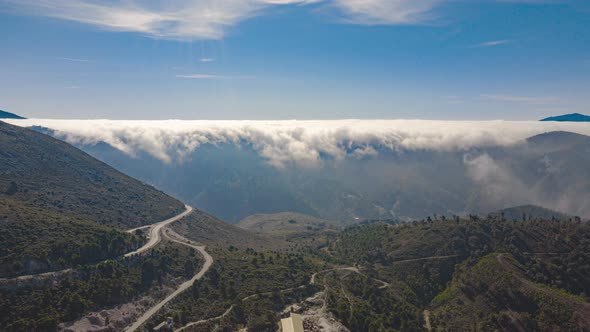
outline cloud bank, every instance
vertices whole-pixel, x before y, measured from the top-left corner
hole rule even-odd
[[[155,121],[105,120],[67,120],[27,119],[23,120],[5,120],[10,123],[23,127],[40,126],[54,130],[56,136],[72,144],[92,145],[103,142],[132,156],[144,152],[166,163],[181,162],[194,151],[203,145],[235,144],[241,146],[250,146],[272,165],[279,168],[290,164],[313,167],[319,165],[327,158],[338,161],[350,158],[374,157],[382,151],[424,150],[447,151],[466,151],[473,148],[511,145],[520,143],[531,136],[553,131],[568,131],[590,136],[590,125],[583,123],[493,121],[440,121],[418,120],[353,120],[281,121],[191,121],[177,120]]]

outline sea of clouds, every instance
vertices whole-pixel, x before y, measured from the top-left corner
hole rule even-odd
[[[323,157],[339,161],[348,158],[360,158],[375,155],[380,151],[419,150],[459,151],[480,147],[517,145],[532,136],[553,131],[567,131],[590,136],[590,125],[586,123],[537,122],[527,121],[442,121],[420,120],[362,120],[264,121],[166,120],[162,121],[25,119],[27,120],[5,120],[12,124],[24,127],[39,126],[53,130],[56,137],[77,145],[91,145],[103,142],[132,156],[144,152],[166,163],[181,162],[197,149],[206,144],[233,144],[241,146],[249,145],[272,165],[280,168],[289,164],[312,166],[321,164]]]

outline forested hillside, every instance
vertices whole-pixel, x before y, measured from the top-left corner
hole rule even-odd
[[[470,220],[445,219],[417,222],[405,225],[393,225],[382,223],[353,227],[346,230],[330,246],[330,253],[343,264],[359,266],[364,276],[352,275],[345,277],[335,274],[326,281],[334,286],[328,289],[331,309],[353,330],[381,331],[386,330],[419,330],[430,324],[432,329],[450,331],[465,328],[469,330],[536,330],[540,331],[590,329],[588,296],[590,292],[590,224],[576,220],[539,220],[511,221],[492,217],[483,219],[473,216]],[[375,286],[375,279],[389,284],[381,290]]]
[[[79,219],[24,204],[20,201],[5,198],[0,200],[3,204],[0,223],[0,276],[14,276],[25,272],[30,273],[57,270],[76,265],[94,262],[121,255],[138,247],[144,242],[144,237],[119,231],[110,227],[101,225],[86,219]]]
[[[179,280],[190,278],[200,267],[202,260],[195,251],[174,243],[166,243],[163,247],[159,247],[146,256],[141,256],[131,259],[121,259],[104,262],[97,265],[87,265],[70,274],[52,280],[33,283],[24,283],[17,287],[0,284],[0,331],[56,331],[59,323],[76,320],[89,311],[107,309],[130,302],[144,296],[156,297],[162,287],[172,287]],[[123,330],[126,325],[123,320],[123,325],[115,327],[117,331]],[[134,317],[129,317],[127,322],[132,321]]]
[[[86,218],[102,224],[124,229],[131,228],[163,220],[182,210],[184,204],[152,187],[121,173],[64,142],[30,130],[0,122],[0,197],[8,197],[25,202],[30,205],[79,218]]]
[[[63,142],[39,133],[0,122],[0,277],[55,270],[117,256],[139,246],[144,238],[118,231],[164,220],[182,210],[184,205],[175,199],[141,182],[126,176],[83,152]]]

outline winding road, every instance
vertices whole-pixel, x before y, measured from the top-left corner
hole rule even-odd
[[[185,211],[178,215],[158,223],[129,230],[127,232],[131,233],[139,229],[150,228],[149,241],[145,245],[138,249],[132,252],[125,254],[124,257],[129,257],[135,255],[140,254],[152,248],[156,245],[161,241],[161,230],[169,224],[181,219],[189,214],[193,211],[193,208],[185,204]]]
[[[163,221],[156,223],[127,230],[126,232],[131,233],[141,229],[150,228],[150,234],[148,235],[149,241],[140,248],[136,250],[123,255],[124,258],[143,253],[157,245],[161,240],[160,231],[169,224],[181,219],[191,213],[193,210],[192,206],[185,205],[185,211],[180,214]],[[70,268],[62,270],[46,272],[34,274],[24,275],[12,278],[0,278],[0,283],[5,282],[22,282],[38,278],[54,278],[58,276],[74,272],[74,269]],[[92,264],[98,264],[111,260],[109,259]]]
[[[165,228],[169,223],[175,221],[174,219],[166,224],[160,225],[161,227],[157,228],[157,233],[158,238],[161,238],[161,232],[169,240],[198,250],[205,260],[203,266],[199,272],[189,280],[183,283],[172,293],[163,300],[158,303],[145,312],[133,325],[126,329],[127,332],[131,332],[135,331],[169,302],[188,289],[209,270],[213,263],[213,258],[206,251],[204,246],[197,246],[191,243],[191,241],[174,232],[171,230]]]
[[[299,289],[303,289],[309,285],[314,285],[318,274],[322,274],[331,271],[349,271],[363,275],[364,275],[358,268],[354,267],[338,267],[324,270],[314,273],[311,277],[309,283],[295,287],[280,290],[279,292],[284,293],[295,290]],[[180,332],[185,330],[193,326],[207,323],[212,321],[219,320],[223,318],[229,314],[233,310],[234,306],[233,303],[224,313],[218,316],[200,320],[188,323],[180,328],[173,331]],[[267,292],[256,293],[245,297],[240,300],[245,301],[259,296],[272,294],[272,290]],[[378,288],[381,289],[388,287],[389,283],[384,282],[384,281],[372,278],[374,280],[383,284],[383,285]]]
[[[233,303],[223,314],[216,317],[214,317],[194,322],[189,323],[182,327],[176,330],[173,331],[176,332],[180,332],[185,330],[193,326],[194,326],[202,324],[216,320],[220,320],[226,316],[233,310],[234,306]]]

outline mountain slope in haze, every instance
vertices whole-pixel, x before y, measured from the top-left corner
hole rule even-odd
[[[590,122],[590,116],[585,115],[577,113],[571,113],[573,114],[568,114],[557,116],[549,117],[539,120],[542,121],[548,121],[569,122]]]
[[[7,276],[61,269],[79,264],[91,263],[119,255],[139,246],[144,239],[115,229],[127,229],[163,220],[184,209],[182,203],[145,184],[128,177],[81,151],[63,142],[39,133],[0,122],[0,276]]]
[[[7,112],[0,110],[0,119],[25,119],[25,118],[20,116],[13,113]]]
[[[233,224],[253,214],[269,214],[289,211],[306,214],[321,219],[351,221],[367,219],[422,219],[430,215],[481,214],[517,205],[537,205],[586,218],[590,217],[590,149],[590,137],[567,132],[551,132],[533,137],[516,145],[475,148],[463,151],[447,151],[413,150],[391,151],[384,147],[374,147],[379,154],[360,159],[352,158],[341,161],[324,160],[321,166],[313,169],[288,165],[281,169],[272,168],[251,146],[235,146],[228,144],[216,146],[204,145],[189,155],[183,162],[166,164],[144,153],[132,158],[104,143],[79,146],[85,151],[131,175],[153,184],[191,204]]]
[[[496,217],[502,217],[507,220],[511,220],[518,221],[534,219],[551,220],[559,220],[566,221],[571,220],[576,218],[566,214],[552,210],[537,206],[531,205],[526,205],[522,206],[514,207],[503,209],[489,214]]]

